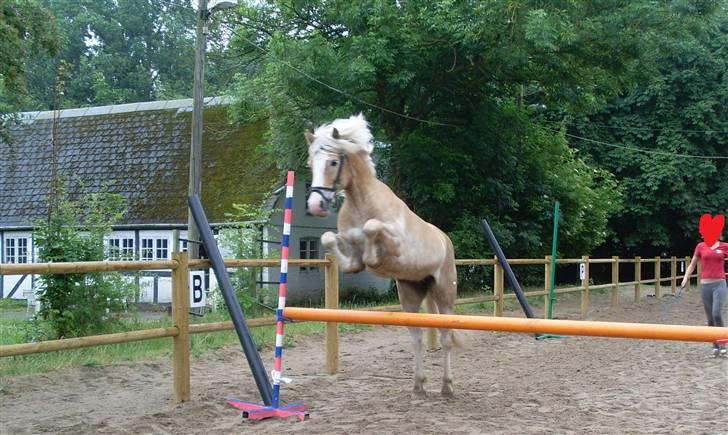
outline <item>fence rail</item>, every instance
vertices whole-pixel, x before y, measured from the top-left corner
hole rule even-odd
[[[174,253],[172,260],[152,261],[107,261],[62,263],[0,264],[0,275],[52,274],[135,271],[167,269],[172,271],[172,310],[174,326],[169,327],[57,340],[0,346],[0,357],[17,356],[169,337],[173,338],[173,371],[175,399],[179,402],[189,400],[189,335],[234,329],[231,321],[199,324],[189,324],[188,276],[190,270],[210,268],[209,260],[188,260],[187,253]],[[586,256],[579,259],[558,259],[556,264],[584,264],[585,273],[580,286],[565,287],[554,290],[559,294],[581,292],[581,313],[584,318],[589,310],[589,290],[612,288],[613,294],[612,302],[616,305],[620,302],[619,293],[622,286],[634,285],[635,301],[640,301],[641,285],[659,283],[656,287],[656,296],[661,296],[662,282],[669,281],[672,292],[676,290],[677,270],[677,261],[689,262],[691,257],[649,258],[613,258],[593,259]],[[517,298],[515,294],[505,292],[503,268],[497,259],[457,259],[456,266],[490,266],[494,267],[493,280],[493,294],[459,299],[454,302],[458,305],[492,302],[494,316],[503,316],[504,301]],[[325,267],[325,308],[339,308],[338,266],[328,254],[325,259],[313,260],[291,259],[289,266]],[[326,326],[326,371],[332,374],[338,370],[338,330],[336,322],[328,322]],[[524,293],[530,297],[544,296],[547,303],[551,257],[509,260],[510,265],[544,265],[544,289]],[[612,264],[612,283],[594,285],[590,283],[589,268],[593,264]],[[279,261],[274,259],[229,259],[224,261],[227,267],[279,267]],[[635,263],[634,281],[619,282],[619,264]],[[252,327],[276,324],[274,317],[248,320],[248,324]],[[642,279],[642,267],[643,263],[654,263],[654,278]],[[400,311],[399,304],[369,308],[370,311]],[[661,264],[670,261],[670,276],[661,276]]]

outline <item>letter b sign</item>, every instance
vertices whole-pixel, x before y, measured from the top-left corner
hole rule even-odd
[[[189,284],[190,288],[190,307],[204,307],[205,305],[204,272],[200,271],[190,272]]]

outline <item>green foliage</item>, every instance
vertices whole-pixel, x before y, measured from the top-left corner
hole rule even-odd
[[[569,146],[560,131],[543,129],[543,108],[581,114],[592,113],[637,79],[643,33],[659,27],[662,8],[646,2],[467,2],[440,1],[372,2],[310,1],[259,1],[242,9],[245,25],[238,28],[231,48],[244,58],[259,59],[260,68],[239,74],[235,114],[240,121],[268,120],[271,139],[269,149],[283,167],[299,168],[306,154],[302,131],[335,118],[364,111],[380,143],[376,150],[379,174],[416,213],[448,232],[454,241],[458,258],[491,256],[478,227],[478,219],[488,218],[509,257],[535,257],[550,253],[553,202],[558,199],[563,206],[561,249],[563,255],[583,255],[605,240],[607,219],[620,208],[619,188],[610,173],[594,168]],[[477,270],[464,279],[484,280]]]
[[[227,219],[233,223],[227,224],[220,229],[219,238],[221,247],[229,253],[234,259],[258,259],[263,258],[262,244],[262,225],[269,220],[271,212],[263,207],[250,204],[233,204],[233,211],[226,214]],[[256,313],[260,312],[259,302],[270,303],[275,295],[260,293],[257,285],[259,268],[251,267],[241,267],[236,269],[230,274],[230,278],[241,306],[246,313]],[[224,301],[221,296],[213,299],[219,306],[214,308],[224,308]]]
[[[30,71],[25,62],[32,53],[46,53],[52,55],[57,52],[58,44],[55,26],[47,24],[51,21],[49,12],[45,9],[35,0],[0,0],[0,58],[0,137],[7,139],[3,134],[5,123],[13,121],[12,117],[8,117],[4,115],[18,110],[28,102],[28,91],[25,78]]]
[[[674,25],[652,35],[649,41],[649,77],[637,86],[613,99],[605,109],[589,117],[571,117],[569,130],[577,135],[625,147],[637,148],[665,154],[649,154],[576,140],[572,141],[597,165],[613,173],[621,186],[624,197],[624,207],[610,222],[610,237],[603,251],[623,253],[627,255],[658,255],[663,252],[692,252],[693,245],[699,240],[698,219],[702,213],[728,213],[728,186],[724,181],[728,168],[728,160],[690,159],[669,154],[716,156],[728,156],[725,139],[728,128],[728,114],[725,109],[728,99],[728,11],[725,7],[716,7],[714,2],[685,2],[677,4]]]
[[[57,26],[60,42],[59,56],[49,56],[39,53],[28,60],[29,70],[28,79],[33,109],[47,110],[54,107],[59,97],[63,107],[79,107],[192,97],[193,83],[196,15],[188,0],[129,0],[125,1],[103,0],[38,0],[55,18],[45,20]],[[219,95],[227,76],[219,72],[218,64],[225,64],[218,54],[225,49],[221,42],[225,40],[217,18],[210,19],[209,34],[211,57],[206,63],[210,72],[206,81],[206,95]],[[54,84],[58,80],[62,94],[56,95]]]
[[[48,323],[55,338],[65,338],[103,332],[108,330],[124,309],[128,298],[133,295],[133,290],[118,273],[107,274],[95,273],[70,273],[66,274],[44,274],[39,277],[40,288],[38,300],[41,304],[39,318]],[[100,261],[105,259],[104,238],[111,230],[111,225],[125,214],[125,200],[121,195],[105,193],[88,194],[76,201],[66,198],[63,189],[58,189],[46,221],[37,222],[34,231],[34,242],[38,250],[38,262],[63,262]],[[45,326],[40,326],[38,330],[43,330]]]

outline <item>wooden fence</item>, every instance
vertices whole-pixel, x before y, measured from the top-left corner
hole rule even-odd
[[[188,283],[189,271],[210,268],[208,260],[188,260],[187,253],[173,253],[170,261],[139,261],[9,264],[0,264],[0,275],[51,274],[134,271],[163,269],[172,271],[172,315],[175,326],[85,337],[0,346],[0,357],[24,355],[168,337],[173,337],[173,372],[175,401],[180,402],[190,399],[190,381],[189,358],[190,334],[205,333],[233,329],[232,321],[196,324],[189,324],[189,294]],[[641,284],[656,284],[656,297],[662,296],[662,282],[669,281],[672,294],[676,290],[677,272],[678,257],[641,259],[622,259],[615,257],[608,259],[592,259],[585,256],[579,259],[558,259],[557,264],[584,264],[585,274],[580,286],[556,289],[556,293],[581,292],[581,316],[586,316],[589,306],[589,290],[612,288],[612,304],[619,304],[620,286],[634,285],[635,302],[640,300]],[[496,259],[475,259],[471,260],[456,260],[457,266],[494,266],[492,295],[458,299],[457,305],[494,302],[494,316],[502,316],[505,300],[517,298],[515,294],[505,292],[503,268]],[[325,267],[325,308],[339,308],[338,266],[328,254],[324,260],[307,260],[293,259],[288,262],[292,266]],[[336,323],[331,322],[326,324],[326,371],[333,374],[338,368],[338,329]],[[526,296],[544,296],[547,303],[550,278],[550,256],[542,259],[517,259],[509,260],[510,265],[544,265],[544,290],[526,292]],[[612,264],[612,283],[599,285],[590,285],[589,264]],[[226,267],[279,267],[279,260],[225,260]],[[619,282],[619,264],[635,263],[635,280],[628,282]],[[655,263],[653,279],[642,279],[641,267],[645,263]],[[248,319],[248,324],[252,327],[275,324],[275,318]],[[400,311],[399,305],[367,308],[371,311]],[[663,277],[661,273],[661,263],[670,262],[671,275]],[[684,257],[687,266],[691,257]]]

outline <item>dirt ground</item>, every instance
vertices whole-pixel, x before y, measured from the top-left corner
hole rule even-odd
[[[413,360],[407,330],[394,327],[373,327],[370,331],[342,336],[340,374],[324,375],[324,344],[321,336],[302,339],[284,352],[284,374],[294,381],[282,388],[283,403],[304,403],[311,414],[307,421],[285,420],[245,421],[225,401],[226,397],[255,402],[260,400],[241,350],[234,346],[194,360],[192,368],[192,401],[177,406],[172,399],[171,361],[165,359],[101,368],[86,367],[39,375],[0,380],[0,433],[156,433],[304,433],[308,434],[409,433],[417,434],[536,433],[632,433],[728,433],[728,358],[711,358],[709,344],[577,337],[536,341],[532,335],[471,331],[462,332],[469,346],[454,357],[455,399],[440,397],[441,351],[429,352],[426,359],[428,397],[420,400],[411,396]],[[644,297],[640,304],[634,305],[626,291],[620,308],[609,308],[609,295],[593,295],[589,319],[657,323],[672,298]],[[704,325],[704,315],[696,290],[677,302],[662,323]],[[559,318],[576,318],[578,298],[560,302],[557,312]],[[263,352],[265,366],[272,367],[272,351]]]

